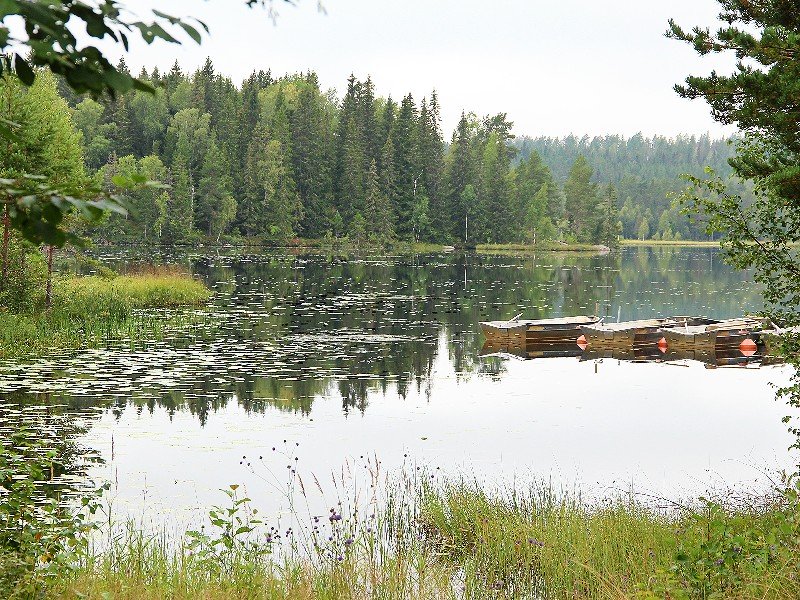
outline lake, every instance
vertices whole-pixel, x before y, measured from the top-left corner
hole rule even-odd
[[[119,269],[152,260],[186,265],[217,292],[210,306],[195,313],[196,323],[163,340],[53,355],[22,363],[0,362],[0,416],[19,410],[41,410],[78,443],[97,451],[105,462],[89,467],[93,478],[110,481],[114,515],[142,520],[190,520],[220,500],[219,488],[241,483],[259,508],[281,511],[296,472],[305,476],[305,489],[316,477],[314,502],[326,506],[331,498],[401,472],[427,477],[467,477],[490,487],[537,481],[597,497],[630,490],[657,497],[680,499],[723,488],[763,489],[777,470],[794,464],[786,450],[793,440],[780,420],[789,409],[775,398],[774,385],[788,382],[788,367],[744,363],[738,368],[714,368],[695,361],[637,362],[572,356],[527,360],[505,355],[480,356],[483,342],[478,322],[523,314],[527,319],[598,313],[613,321],[683,314],[725,318],[760,309],[760,295],[748,276],[724,265],[716,248],[628,248],[603,256],[573,253],[497,256],[457,253],[391,256],[345,257],[315,253],[207,251],[100,251],[100,259]]]

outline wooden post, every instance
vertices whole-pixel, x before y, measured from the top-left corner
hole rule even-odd
[[[46,288],[45,307],[48,312],[52,305],[52,267],[53,263],[54,247],[52,244],[47,247],[47,279]]]
[[[8,256],[10,233],[10,220],[8,204],[4,202],[3,227],[2,256],[0,260],[2,264],[2,273],[0,277],[0,293],[5,289],[8,273]]]

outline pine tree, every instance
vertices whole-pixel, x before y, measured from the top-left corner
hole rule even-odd
[[[377,169],[376,161],[372,160],[368,174],[366,198],[364,215],[367,236],[374,241],[384,242],[392,239],[394,235],[394,218],[390,201],[383,192]]]
[[[194,213],[194,185],[187,161],[183,155],[179,154],[172,166],[172,191],[167,209],[167,217],[164,227],[164,237],[171,243],[183,242],[189,239],[193,233]]]
[[[470,236],[468,221],[471,215],[474,219],[473,211],[474,179],[472,145],[472,131],[466,115],[463,111],[456,130],[454,134],[449,153],[446,174],[447,187],[451,219],[451,230],[456,241],[460,243],[467,243]],[[471,193],[464,196],[467,186],[471,186]]]
[[[596,220],[595,210],[598,203],[597,184],[592,181],[593,170],[581,153],[573,165],[564,186],[566,216],[570,224],[571,230],[579,242],[592,242]]]
[[[408,94],[402,101],[394,126],[392,137],[394,148],[394,165],[397,189],[393,208],[397,219],[396,233],[400,239],[411,240],[413,229],[412,219],[414,208],[414,190],[419,173],[415,171],[416,163],[415,132],[416,110],[412,96]]]

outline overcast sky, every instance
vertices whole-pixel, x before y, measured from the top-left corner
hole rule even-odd
[[[714,25],[720,5],[714,0],[323,0],[326,15],[317,10],[316,0],[300,0],[297,8],[281,4],[276,26],[262,9],[246,9],[243,0],[175,0],[169,1],[129,0],[126,4],[143,16],[151,6],[178,16],[193,15],[207,22],[212,32],[200,47],[190,41],[181,46],[159,43],[151,47],[136,46],[128,60],[134,70],[144,65],[167,69],[175,59],[188,69],[198,68],[209,55],[218,71],[231,76],[237,84],[254,69],[271,69],[274,74],[311,70],[318,72],[323,87],[342,91],[351,72],[361,79],[371,74],[378,94],[398,99],[410,91],[418,101],[435,88],[439,93],[446,135],[450,134],[462,110],[485,114],[507,112],[518,134],[554,136],[615,133],[631,134],[730,133],[712,121],[706,103],[679,99],[671,88],[690,74],[708,73],[714,67],[728,71],[731,64],[697,56],[687,44],[664,38],[670,16],[687,28],[697,24]]]

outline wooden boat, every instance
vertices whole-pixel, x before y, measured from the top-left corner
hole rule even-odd
[[[600,318],[595,316],[578,316],[535,320],[524,320],[514,319],[506,321],[493,321],[480,323],[482,330],[487,342],[510,345],[521,343],[553,344],[575,342],[581,333],[581,327],[600,322]]]
[[[692,326],[714,323],[715,321],[701,317],[672,317],[612,323],[599,323],[581,327],[581,340],[579,337],[579,343],[596,349],[606,347],[632,347],[636,345],[656,345],[662,337],[662,331],[681,325]]]
[[[755,354],[759,345],[763,346],[759,333],[769,326],[769,322],[758,318],[742,317],[744,318],[728,319],[714,323],[694,325],[687,323],[672,327],[663,330],[663,339],[668,350],[681,351],[693,351],[702,350],[707,352],[717,349],[741,349],[743,355]]]

